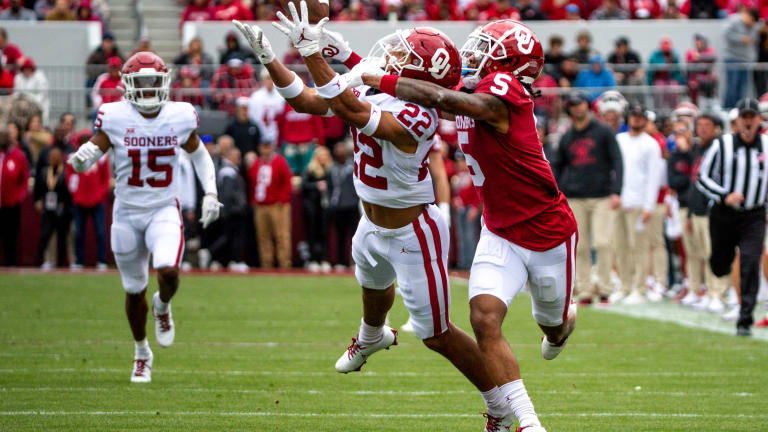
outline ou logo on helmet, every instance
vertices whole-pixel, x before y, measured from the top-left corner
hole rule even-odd
[[[445,48],[440,48],[436,50],[431,59],[431,66],[428,70],[435,79],[443,79],[449,71],[450,67],[450,55]]]
[[[520,52],[527,55],[531,53],[535,44],[532,32],[526,27],[520,25],[516,25],[512,35],[517,41],[517,46]]]

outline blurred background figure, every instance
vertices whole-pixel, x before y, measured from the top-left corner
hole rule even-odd
[[[28,161],[23,152],[17,146],[12,146],[8,131],[0,129],[0,237],[2,241],[2,246],[5,266],[15,266],[17,262],[17,257],[19,230],[21,219],[21,203],[26,194],[29,175]]]
[[[724,60],[727,65],[727,84],[724,105],[727,109],[735,107],[738,101],[746,95],[749,72],[745,64],[756,61],[757,51],[758,33],[760,28],[758,11],[741,4],[739,13],[728,17],[727,23],[723,28],[722,33],[724,40]]]
[[[687,76],[689,92],[692,103],[701,106],[703,109],[716,107],[717,88],[718,80],[714,72],[714,64],[717,59],[717,55],[713,47],[709,46],[708,40],[703,34],[696,34],[694,38],[694,47],[686,53],[686,61],[690,67]]]
[[[481,208],[479,198],[472,182],[472,178],[463,152],[457,150],[455,156],[455,162],[454,166],[455,174],[451,179],[452,193],[453,197],[452,204],[456,214],[455,219],[456,234],[458,238],[458,259],[457,268],[462,269],[470,269],[479,237]]]
[[[328,194],[329,190],[328,183],[333,161],[329,150],[323,146],[315,149],[312,158],[302,174],[301,181],[302,199],[305,225],[310,256],[307,268],[311,273],[320,271],[327,273],[332,269],[328,261],[326,245],[327,241],[328,221],[327,207],[329,203]]]
[[[674,49],[671,38],[665,36],[661,38],[658,49],[652,53],[648,61],[649,65],[647,75],[647,84],[658,88],[673,87],[686,84],[686,81],[680,66],[680,57]],[[655,104],[656,108],[670,108],[676,106],[678,102],[678,95],[673,88],[669,88],[668,91],[658,94],[654,94]]]
[[[360,217],[358,203],[358,197],[354,188],[354,162],[351,153],[350,143],[346,141],[338,141],[333,148],[334,162],[331,166],[328,178],[328,217],[335,229],[336,239],[336,250],[337,254],[335,270],[342,271],[350,266],[350,260],[351,250],[347,250],[351,244],[351,239],[357,227]]]
[[[246,210],[248,203],[246,197],[245,183],[240,173],[242,163],[240,150],[236,147],[231,147],[221,154],[221,166],[217,174],[217,185],[219,192],[219,201],[223,204],[220,220],[216,222],[219,226],[219,234],[208,248],[214,260],[233,271],[242,272],[248,272],[248,267],[244,261],[244,233]]]
[[[42,113],[42,120],[47,123],[50,110],[49,88],[49,84],[47,79],[43,72],[37,69],[35,62],[31,58],[26,57],[21,66],[21,73],[17,73],[14,79],[14,94],[25,97],[37,104]]]
[[[260,128],[249,119],[248,112],[250,100],[248,97],[239,97],[236,101],[235,115],[233,120],[226,128],[225,133],[233,138],[235,146],[240,150],[240,154],[249,158],[256,155],[257,147],[261,140]]]
[[[259,127],[261,140],[277,143],[278,135],[277,117],[281,113],[286,104],[284,99],[280,96],[275,87],[267,70],[262,68],[260,75],[261,81],[261,87],[251,94],[248,110],[248,115],[250,120]]]
[[[107,64],[107,72],[99,75],[93,85],[91,93],[91,98],[94,109],[98,109],[101,104],[115,102],[122,99],[123,91],[123,86],[120,73],[122,66],[122,60],[116,56],[108,59]]]
[[[280,144],[281,152],[287,161],[294,175],[300,175],[309,162],[316,147],[325,144],[325,132],[322,117],[297,112],[289,105],[285,103],[283,111],[276,118],[278,133],[278,143]]]
[[[67,265],[67,242],[71,220],[71,197],[68,190],[65,173],[66,169],[64,155],[60,148],[53,148],[48,153],[48,163],[46,167],[38,172],[35,184],[34,196],[36,209],[42,214],[42,225],[40,238],[38,246],[38,262],[44,270],[59,266]],[[57,237],[57,262],[44,262],[44,254],[49,241],[55,232]]]

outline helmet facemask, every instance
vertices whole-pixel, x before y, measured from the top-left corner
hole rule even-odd
[[[378,40],[369,53],[368,57],[378,57],[384,59],[383,64],[384,70],[388,73],[402,76],[403,71],[410,69],[418,71],[422,71],[424,67],[424,60],[408,45],[407,38],[410,34],[410,30],[399,30]]]
[[[133,104],[138,111],[147,114],[152,114],[158,111],[164,103],[169,100],[170,90],[170,72],[160,72],[154,69],[144,68],[138,72],[122,75],[121,79],[125,88],[124,98]]]

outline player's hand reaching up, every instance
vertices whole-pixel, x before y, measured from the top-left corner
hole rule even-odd
[[[383,68],[386,62],[382,57],[367,57],[363,59],[348,72],[342,76],[347,80],[347,82],[349,87],[354,88],[364,84],[363,79],[364,74],[368,76],[379,77],[383,76],[385,72]]]
[[[338,32],[331,31],[327,29],[323,29],[321,37],[319,41],[321,52],[324,57],[339,61],[340,62],[345,62],[353,52],[348,43],[344,38],[342,34]]]
[[[220,208],[222,205],[218,200],[216,196],[211,194],[207,194],[203,197],[202,208],[202,216],[200,220],[205,230],[210,224],[218,219],[220,214]]]
[[[307,57],[320,52],[320,40],[323,34],[323,29],[329,19],[327,16],[314,25],[309,24],[308,19],[309,14],[306,2],[302,0],[300,5],[301,11],[301,16],[299,16],[293,3],[288,3],[288,8],[291,14],[293,21],[289,20],[282,12],[277,12],[277,16],[283,24],[272,22],[273,26],[286,35],[291,41],[294,47],[300,52],[303,57]]]
[[[259,26],[243,24],[237,20],[232,20],[233,23],[244,36],[261,63],[265,65],[270,63],[274,60],[275,56],[270,43]]]

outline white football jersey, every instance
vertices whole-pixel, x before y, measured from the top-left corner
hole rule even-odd
[[[191,104],[183,102],[165,102],[156,118],[144,118],[126,99],[118,102],[102,104],[99,108],[94,126],[108,136],[114,152],[113,165],[116,182],[115,191],[116,198],[124,205],[145,208],[160,207],[173,203],[177,197],[180,172],[178,156],[190,135],[199,125],[197,113]]]
[[[434,191],[428,167],[428,157],[438,123],[437,110],[425,108],[419,105],[401,100],[385,93],[378,92],[372,93],[369,86],[359,86],[352,90],[360,100],[378,105],[382,111],[392,113],[399,123],[408,130],[418,143],[417,151],[411,155],[400,150],[391,142],[366,135],[352,127],[352,135],[354,142],[354,183],[357,194],[363,201],[391,208],[405,208],[434,202]]]

